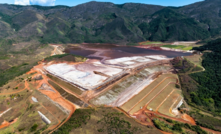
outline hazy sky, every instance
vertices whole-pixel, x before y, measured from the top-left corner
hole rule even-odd
[[[92,0],[0,0],[0,3],[16,4],[23,5],[39,5],[46,6],[61,5],[74,6],[79,4],[84,3],[91,1]],[[152,4],[156,5],[171,6],[181,6],[186,5],[200,1],[203,1],[201,0],[98,0],[96,1],[107,2],[111,2],[117,4],[130,3],[128,2],[139,3]]]

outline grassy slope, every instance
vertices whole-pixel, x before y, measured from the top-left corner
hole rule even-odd
[[[37,38],[43,43],[63,43],[90,42],[126,43],[137,42],[147,40],[161,41],[172,40],[196,40],[208,38],[210,35],[209,31],[203,23],[200,23],[189,17],[178,12],[179,10],[174,8],[155,6],[136,4],[114,5],[107,3],[92,2],[70,8],[61,6],[57,7],[48,7],[32,6],[29,11],[25,7],[19,6],[12,6],[15,8],[4,6],[7,8],[0,11],[1,20],[8,24],[10,32],[2,35],[13,38],[16,40],[22,37],[26,39]],[[8,11],[12,11],[9,14]],[[6,26],[0,26],[3,28]],[[150,22],[146,20],[151,20]]]
[[[206,134],[208,133],[203,130],[198,126],[192,126],[188,124],[185,124],[174,121],[169,119],[163,118],[156,118],[154,119],[153,120],[154,124],[157,128],[166,132],[169,132],[174,134],[187,133],[191,133],[189,134],[195,133],[202,134]]]
[[[15,77],[23,74],[30,70],[34,65],[36,65],[39,60],[41,60],[46,57],[49,56],[53,48],[47,45],[42,46],[38,44],[28,47],[22,49],[17,51],[18,50],[14,51],[14,48],[18,46],[12,46],[12,42],[8,42],[6,43],[0,43],[1,47],[0,52],[0,57],[2,57],[0,60],[0,66],[0,86],[4,85],[7,81],[12,79]]]
[[[129,118],[122,113],[119,112],[111,108],[104,108],[100,107],[102,108],[90,109],[80,109],[76,110],[74,114],[72,115],[71,119],[56,131],[55,130],[54,134],[73,134],[77,133],[82,134],[88,133],[92,134],[96,134],[101,133],[99,134],[114,133],[128,133],[141,134],[139,133],[146,134],[144,133],[152,134],[156,134],[161,133],[159,131],[153,128],[148,128],[139,124],[133,119]]]
[[[2,118],[7,121],[10,121],[16,119],[14,118],[18,118],[17,122],[7,127],[0,130],[0,133],[4,134],[15,133],[19,134],[28,133],[33,133],[45,127],[47,127],[47,125],[42,121],[37,112],[39,110],[40,106],[39,104],[33,104],[28,98],[34,95],[36,96],[36,92],[27,92],[26,90],[22,92],[16,94],[10,95],[1,96],[0,100],[1,104],[1,106],[5,106],[9,108],[13,108],[1,117]],[[38,126],[34,129],[31,128],[34,126],[34,125],[35,124]],[[8,98],[7,102],[3,100],[7,99],[5,98]],[[13,99],[16,97],[18,99]],[[45,96],[44,99],[46,99]]]
[[[210,50],[214,52],[205,52],[201,60],[201,58],[197,57],[192,60],[192,62],[194,61],[198,63],[195,64],[201,65],[198,61],[202,61],[202,66],[206,69],[203,71],[195,73],[190,73],[198,70],[194,69],[190,69],[189,67],[182,69],[183,65],[177,62],[177,66],[175,66],[176,68],[179,66],[181,67],[180,78],[181,84],[185,99],[188,103],[190,105],[194,107],[199,110],[194,110],[190,113],[196,120],[199,125],[212,129],[221,131],[220,130],[221,126],[219,117],[212,117],[215,116],[220,116],[220,97],[218,97],[220,93],[220,58],[220,45],[221,39],[216,40],[208,42],[206,45],[193,49],[202,51],[207,50],[205,51]],[[190,60],[191,57],[186,58]]]
[[[194,47],[190,46],[176,45],[163,45],[162,47],[172,48],[175,49],[186,50],[190,50]]]

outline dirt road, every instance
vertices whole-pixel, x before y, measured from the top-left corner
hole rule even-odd
[[[174,79],[172,78],[174,77],[167,77],[165,78],[153,88],[152,88],[150,92],[143,97],[136,103],[134,104],[136,105],[134,105],[130,108],[128,112],[129,112],[135,107],[142,101],[150,94],[162,83],[166,80],[170,78]],[[157,95],[167,87],[170,83],[168,83]],[[150,99],[152,100],[155,98]],[[145,107],[148,105],[146,104],[147,105],[143,107]],[[175,79],[177,80],[178,79],[174,78]],[[131,99],[133,99],[132,97]],[[156,96],[155,95],[155,97],[156,97]]]
[[[8,93],[0,93],[0,95],[9,95],[18,93],[24,91],[25,89],[29,89],[29,85],[27,81],[25,81],[25,88],[21,89],[21,90]]]
[[[163,104],[170,96],[175,90],[173,89],[170,93],[161,103],[156,109],[156,111],[157,113],[159,109]]]
[[[59,45],[50,44],[53,48],[54,46],[54,49],[51,54],[51,56],[59,54],[63,54],[65,53],[58,48],[63,46]]]
[[[71,112],[64,122],[63,122],[59,125],[57,126],[59,127],[57,127],[48,134],[51,134],[59,128],[70,119],[75,110]]]
[[[145,88],[153,81],[150,75],[149,78],[144,80],[140,82],[140,81],[136,83],[135,83],[126,89],[124,90],[126,91],[122,92],[114,102],[110,104],[111,106],[118,107],[122,105],[128,101],[129,99],[138,94]]]
[[[57,125],[49,127],[49,128],[42,132],[43,134],[44,132],[49,130],[49,131],[53,130],[52,131],[51,133],[57,129],[61,126],[67,121],[68,121],[76,109],[76,107],[70,102],[62,97],[60,93],[52,86],[48,83],[49,78],[46,76],[42,70],[43,70],[43,64],[38,64],[40,65],[35,66],[31,71],[26,74],[29,74],[35,72],[36,74],[34,75],[40,75],[42,76],[42,80],[40,80],[37,82],[35,83],[37,84],[36,89],[39,89],[43,83],[45,83],[51,87],[55,92],[54,92],[47,90],[38,90],[42,93],[47,96],[54,102],[58,104],[64,108],[65,110],[69,111],[69,115],[64,122],[61,123],[60,119],[59,122]],[[48,111],[46,107],[45,109]]]
[[[16,119],[15,119],[11,122],[10,123],[6,121],[5,121],[0,125],[0,129],[10,126],[10,125],[15,123],[18,119],[17,117]]]

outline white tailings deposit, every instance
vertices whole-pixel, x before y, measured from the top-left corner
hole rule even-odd
[[[112,65],[116,65],[122,67],[132,68],[138,66],[143,63],[149,63],[154,62],[158,60],[163,60],[170,59],[165,56],[159,55],[154,55],[152,56],[142,56],[126,57],[119,58],[108,60],[105,61],[105,64]]]
[[[48,84],[44,83],[43,83],[39,89],[44,90],[46,90],[50,91],[55,92]]]
[[[149,55],[151,56],[146,56],[144,57],[149,58],[157,60],[161,60],[170,59],[165,56],[157,55]]]
[[[1,117],[10,110],[13,108],[10,108],[0,114],[0,118]]]
[[[38,112],[42,119],[46,124],[51,124],[51,121],[43,114],[39,111]]]
[[[146,68],[144,69],[149,72],[151,74],[158,72],[166,72],[170,70],[172,68],[169,66],[158,66],[154,67]]]
[[[141,81],[139,80],[135,80],[133,84],[126,88],[123,87],[115,89],[116,90],[110,90],[106,93],[101,96],[98,97],[91,100],[91,104],[92,102],[95,105],[99,105],[97,106],[103,105],[107,105],[115,107],[121,106],[122,105],[135,95],[139,93],[141,91],[148,85],[153,81],[150,75],[150,77]]]
[[[196,44],[198,42],[196,41],[178,41],[180,42],[174,42],[172,45],[187,44]]]
[[[109,90],[90,100],[90,104],[91,103],[98,106],[103,105],[107,105],[115,107],[118,107],[122,105],[134,96],[140,92],[153,81],[154,81],[154,77],[157,72],[166,72],[170,70],[171,68],[172,67],[160,65],[162,66],[158,66],[147,68],[135,75],[133,75],[122,81],[114,86]]]
[[[138,94],[140,92],[153,81],[152,77],[154,74],[153,75],[149,77],[150,78],[144,80],[140,82],[138,82],[134,84],[128,88],[118,96],[117,100],[111,104],[110,105],[115,107],[119,107],[125,103],[129,100],[134,96]]]
[[[102,83],[106,80],[108,79],[108,77],[97,74],[94,73],[94,71],[100,72],[109,76],[113,76],[123,71],[122,69],[115,68],[106,66],[99,64],[87,64],[89,63],[75,64],[60,63],[56,64],[53,64],[46,67],[45,68],[46,70],[52,74],[61,78],[69,82],[79,85],[84,88],[91,90],[93,87]]]
[[[32,95],[32,101],[37,103],[39,101],[34,97]]]
[[[127,73],[128,69],[133,68],[144,65],[145,64],[153,63],[161,60],[165,60],[170,59],[165,56],[160,55],[156,55],[154,56],[144,56],[124,57],[115,59],[107,60],[103,63],[104,62],[96,62],[88,63],[88,62],[76,64],[60,63],[51,64],[44,66],[45,70],[51,74],[62,79],[67,82],[80,86],[82,90],[92,90],[111,80],[115,79],[116,76],[123,75],[126,71]]]

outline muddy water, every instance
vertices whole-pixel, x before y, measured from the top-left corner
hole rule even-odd
[[[120,52],[125,54],[125,55],[129,54],[130,55],[141,55],[139,56],[148,55],[163,55],[169,57],[169,58],[181,56],[188,56],[192,54],[190,53],[179,52],[173,51],[159,50],[147,49],[143,48],[131,47],[124,46],[122,47],[118,47],[113,49],[115,50],[119,53]],[[116,55],[115,57],[117,58],[117,54],[114,53],[113,56]],[[112,58],[112,55],[111,56]]]
[[[103,51],[102,52],[100,55],[100,56],[109,57],[110,59],[124,57],[138,56],[153,55],[163,55],[169,57],[169,58],[181,56],[186,56],[193,55],[190,53],[178,52],[174,51],[160,50],[155,50],[151,49],[141,48],[126,46],[120,46],[109,44],[82,44],[81,47],[67,47],[65,51],[67,53],[76,54],[74,55],[79,55],[92,58],[90,55],[95,53],[99,51]],[[93,56],[93,59],[100,59],[99,57]]]
[[[83,48],[73,47],[70,47],[66,48],[64,52],[66,53],[70,53],[76,55],[78,55],[86,57],[91,54],[93,54],[97,51],[82,49]]]

